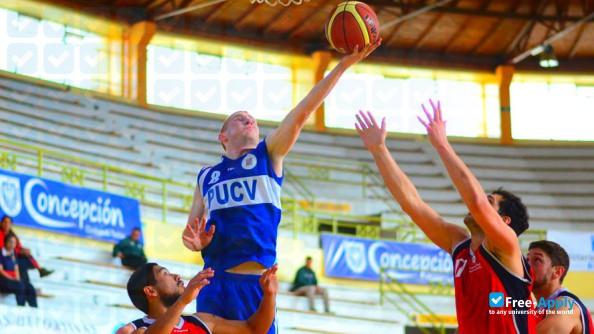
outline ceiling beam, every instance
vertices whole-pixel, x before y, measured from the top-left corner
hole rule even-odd
[[[402,22],[393,27],[389,33],[385,34],[386,38],[383,42],[383,44],[387,45],[392,42],[396,38],[398,33],[402,26],[403,26],[407,23],[406,22]],[[404,14],[406,10],[405,8],[401,8],[402,11],[400,15]],[[381,27],[382,31],[385,31],[385,29]]]
[[[240,17],[235,20],[232,24],[235,28],[240,29],[244,24],[244,23],[249,16],[254,13],[257,9],[261,7],[262,6],[252,4]]]
[[[493,11],[454,7],[438,7],[433,9],[434,11],[447,13],[450,14],[455,14],[470,15],[484,17],[490,17],[523,20],[546,21],[558,21],[559,17],[556,15],[541,15],[518,13],[514,13],[510,14],[506,12]],[[406,4],[390,1],[392,0],[374,0],[374,5],[397,8],[406,7],[415,10],[425,7],[424,5],[416,4]],[[564,18],[568,22],[577,22],[583,17],[579,16],[568,16]]]
[[[210,0],[212,1],[208,1],[186,8],[182,8],[172,11],[168,13],[157,15],[155,18],[156,21],[171,17],[172,17],[180,15],[200,9],[227,1],[229,0]]]
[[[578,47],[582,39],[582,35],[587,25],[586,24],[582,24],[584,25],[581,25],[575,39],[574,40],[570,49],[568,56],[570,59],[574,57],[578,49]]]
[[[532,31],[538,20],[532,20],[525,23],[518,33],[507,48],[505,54],[507,55],[517,50],[519,45],[523,42],[527,42]],[[538,15],[542,13],[546,8],[550,0],[544,0],[546,1],[539,2],[537,7],[536,2],[533,2],[531,8],[532,14]]]
[[[294,36],[298,35],[298,33],[302,28],[306,26],[307,23],[310,23],[314,20],[310,20],[306,18],[312,18],[316,16],[317,15],[323,14],[327,15],[328,12],[324,10],[321,10],[333,0],[327,0],[323,2],[323,4],[319,7],[313,7],[309,13],[294,27],[289,30],[289,31],[293,31],[288,33],[285,36],[289,38],[293,38]]]
[[[427,26],[416,41],[415,41],[413,49],[418,49],[422,47],[424,45],[431,35],[431,31],[437,26],[437,24],[442,17],[444,13],[436,13],[435,17],[434,18]]]
[[[263,35],[267,34],[272,28],[275,22],[280,21],[278,20],[286,14],[289,13],[294,9],[288,6],[276,10],[279,11],[270,19],[265,23],[265,27],[263,31]]]
[[[409,22],[413,19],[436,8],[438,8],[447,4],[454,5],[454,7],[458,0],[443,0],[427,6],[426,1],[421,2],[422,6],[418,9],[414,11],[409,11],[409,7],[401,7],[401,16],[390,21],[386,23],[382,23],[381,28],[384,29],[394,26],[394,28],[388,33],[386,41],[384,42],[386,45],[391,43],[392,41],[396,39],[401,28],[405,26],[407,22]]]
[[[457,39],[466,29],[472,20],[473,16],[468,15],[464,21],[459,27],[454,34],[453,34],[445,45],[445,50],[444,48],[443,52],[448,53],[450,53]],[[479,10],[484,10],[488,8],[490,4],[493,0],[486,0],[479,8]]]
[[[417,17],[423,14],[433,10],[441,7],[453,1],[454,0],[442,0],[430,5],[425,5],[421,7],[414,11],[402,16],[388,22],[382,23],[382,28],[389,28],[400,23],[404,22]]]
[[[219,4],[208,14],[207,15],[204,19],[205,24],[209,24],[212,23],[221,12],[231,6],[231,5],[233,1],[227,1]]]
[[[594,19],[594,12],[591,12],[590,14],[584,17],[579,21],[575,22],[568,26],[564,29],[549,37],[545,40],[539,45],[535,47],[525,51],[517,56],[510,60],[511,63],[516,64],[520,62],[528,57],[532,55],[537,55],[541,53],[545,45],[548,45],[561,38],[562,38],[579,26],[593,19]]]
[[[502,18],[483,36],[479,43],[476,44],[470,52],[472,54],[476,55],[478,52],[484,45],[492,36],[506,21],[506,20]],[[516,0],[514,4],[509,8],[508,13],[515,13],[523,2]]]

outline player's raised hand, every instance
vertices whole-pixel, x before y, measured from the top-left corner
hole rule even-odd
[[[195,218],[195,226],[186,225],[186,229],[188,236],[183,234],[183,240],[189,244],[192,251],[200,251],[210,243],[212,239],[215,232],[215,226],[212,224],[208,231],[206,231],[206,218],[201,218],[203,219]]]
[[[278,268],[278,264],[274,264],[271,268],[267,269],[262,275],[259,281],[262,288],[264,294],[272,296],[276,295],[278,288],[278,281],[276,275]]]
[[[180,298],[185,304],[188,304],[195,300],[199,293],[202,288],[210,283],[208,279],[214,277],[214,269],[208,268],[201,271],[189,281],[185,289]]]
[[[443,121],[441,108],[439,100],[436,105],[431,99],[429,101],[433,111],[432,115],[428,112],[424,104],[421,105],[424,113],[426,117],[426,122],[421,116],[417,116],[418,119],[423,125],[426,128],[429,139],[432,145],[437,148],[441,146],[448,145],[448,142],[446,134],[446,121]]]
[[[378,40],[374,43],[370,43],[365,46],[359,51],[360,47],[357,45],[354,47],[354,51],[350,54],[342,58],[342,62],[347,66],[351,66],[359,62],[364,59],[376,49],[381,45],[382,38],[378,38]]]
[[[382,147],[382,145],[385,145],[386,133],[386,123],[385,118],[382,119],[381,126],[377,123],[374,117],[371,112],[367,111],[368,112],[359,111],[359,114],[356,115],[357,123],[355,123],[355,127],[363,142],[366,148],[371,152]]]

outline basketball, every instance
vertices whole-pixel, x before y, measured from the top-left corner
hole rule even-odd
[[[380,29],[379,22],[375,13],[371,7],[364,3],[355,1],[346,1],[338,5],[330,14],[325,26],[325,33],[328,41],[333,48],[342,53],[349,53],[353,52],[356,45],[358,45],[360,51],[365,45],[373,43],[379,38],[379,33]]]

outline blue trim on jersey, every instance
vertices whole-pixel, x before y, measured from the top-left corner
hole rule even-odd
[[[203,196],[205,208],[208,214],[207,229],[212,225],[216,225],[216,231],[210,244],[202,250],[205,266],[220,271],[225,270],[249,261],[259,262],[266,267],[270,267],[276,262],[276,247],[278,226],[281,218],[281,187],[284,176],[277,177],[268,153],[266,142],[262,141],[253,149],[246,154],[236,159],[231,159],[224,156],[218,164],[201,169],[198,175],[197,181]]]
[[[532,280],[528,263],[522,254],[523,271],[524,277],[520,277],[516,275],[507,268],[481,244],[479,250],[494,271],[501,282],[508,296],[516,300],[525,300],[531,298],[528,288],[532,282]],[[528,314],[513,314],[514,321],[520,333],[529,333]],[[530,310],[530,307],[515,307],[514,310]]]
[[[594,333],[591,333],[590,328],[590,316],[589,312],[587,308],[583,303],[577,296],[573,294],[568,291],[563,291],[557,296],[559,297],[563,296],[564,297],[568,297],[572,299],[579,305],[581,314],[581,317],[583,329],[582,333],[585,334],[594,334]]]
[[[468,238],[455,245],[453,250],[452,253],[452,258],[454,262],[456,258],[462,250],[469,248],[471,245],[471,240],[472,239]]]

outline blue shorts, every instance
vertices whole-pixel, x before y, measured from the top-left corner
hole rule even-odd
[[[233,274],[221,270],[216,272],[215,276],[210,279],[210,284],[204,287],[200,292],[197,298],[197,312],[212,314],[228,320],[248,320],[258,309],[263,296],[263,292],[259,283],[260,275],[255,275]],[[276,334],[277,330],[276,317],[267,334]]]

